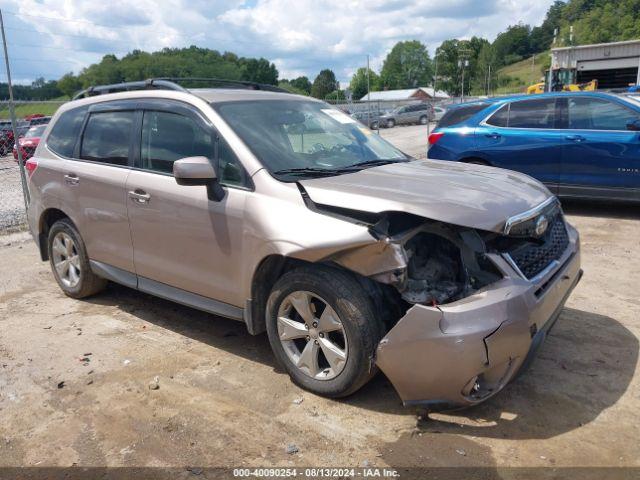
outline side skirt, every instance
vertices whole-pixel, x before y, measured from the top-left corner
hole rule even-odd
[[[187,306],[213,314],[240,321],[245,321],[244,314],[244,309],[174,287],[143,277],[139,277],[132,273],[113,266],[96,261],[90,259],[90,265],[93,272],[99,276],[131,288],[165,299]]]

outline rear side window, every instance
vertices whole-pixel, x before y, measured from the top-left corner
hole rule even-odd
[[[107,164],[124,166],[128,164],[129,147],[134,123],[134,111],[116,111],[114,112],[99,112],[90,114],[83,136],[80,154],[80,158]]]
[[[507,127],[509,118],[509,104],[504,105],[486,121],[487,124],[500,127]]]
[[[47,144],[48,148],[58,155],[66,157],[72,157],[77,140],[79,136],[82,124],[88,107],[83,107],[70,110],[62,113],[54,125],[47,139]]]
[[[486,108],[489,104],[483,103],[481,104],[477,104],[461,107],[451,109],[446,112],[438,123],[438,128],[446,127],[458,124],[467,120],[477,113]]]
[[[143,119],[141,153],[142,169],[172,174],[174,161],[185,157],[202,156],[212,159],[214,155],[214,145],[212,134],[199,127],[194,120],[183,115],[157,111],[145,111]]]
[[[581,97],[583,98],[570,98],[568,104],[568,129],[616,130],[626,130],[629,122],[639,119],[640,115],[632,110],[616,103],[601,99]]]
[[[508,122],[507,126],[511,128],[553,129],[555,125],[555,110],[556,98],[546,98],[544,99],[528,100],[524,101],[514,102],[510,104]]]

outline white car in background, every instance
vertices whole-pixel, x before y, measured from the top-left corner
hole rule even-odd
[[[446,108],[444,107],[435,106],[433,110],[434,112],[434,121],[438,122],[446,112]]]

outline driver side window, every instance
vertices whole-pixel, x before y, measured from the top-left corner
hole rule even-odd
[[[202,156],[212,159],[214,155],[214,145],[212,135],[197,125],[195,121],[183,115],[160,111],[145,111],[143,117],[141,155],[142,169],[165,173],[172,173],[174,161],[185,157]]]

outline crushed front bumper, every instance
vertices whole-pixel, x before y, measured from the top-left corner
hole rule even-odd
[[[532,281],[522,278],[504,258],[496,255],[492,259],[505,275],[503,279],[459,301],[435,307],[413,305],[378,345],[376,363],[393,384],[405,405],[420,405],[434,409],[453,408],[472,405],[482,402],[501,390],[530,360],[557,319],[567,298],[581,278],[579,240],[577,231],[567,224],[570,241],[556,268],[546,272],[543,276]]]

